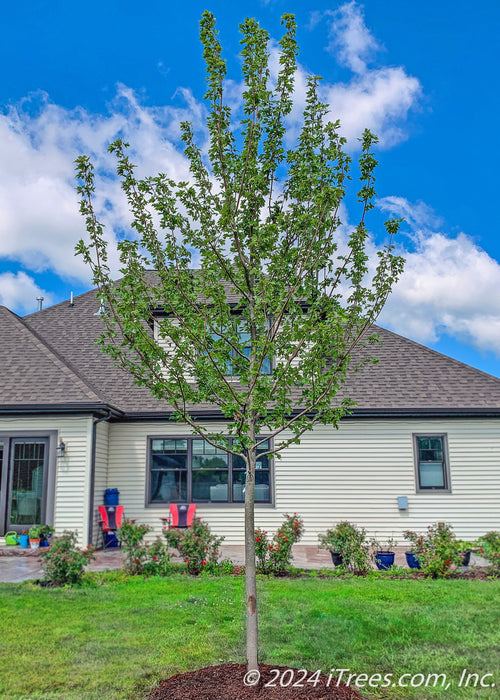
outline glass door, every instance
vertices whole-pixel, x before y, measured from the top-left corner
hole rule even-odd
[[[10,445],[9,492],[7,498],[7,529],[21,530],[36,524],[43,524],[45,516],[45,498],[47,474],[48,438],[11,438]]]

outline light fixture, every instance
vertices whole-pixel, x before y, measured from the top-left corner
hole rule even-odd
[[[57,457],[64,457],[65,453],[66,446],[65,442],[61,439],[56,449],[57,453]]]

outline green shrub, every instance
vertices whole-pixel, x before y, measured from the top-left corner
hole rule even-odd
[[[170,573],[170,565],[171,555],[160,538],[157,538],[153,543],[149,544],[144,542],[144,537],[152,530],[148,525],[135,523],[125,518],[118,532],[119,538],[122,544],[122,548],[125,554],[125,563],[124,567],[127,572],[134,575],[159,575],[163,576]]]
[[[290,568],[293,554],[292,551],[293,544],[299,541],[303,533],[303,520],[295,513],[292,515],[285,514],[285,519],[273,537],[271,543],[267,536],[267,531],[256,529],[255,534],[257,569],[257,573],[267,574],[282,575]]]
[[[491,531],[480,537],[478,541],[480,548],[481,554],[491,562],[491,574],[500,575],[500,532],[496,531]]]
[[[209,564],[215,564],[218,560],[218,550],[224,538],[215,536],[211,531],[209,525],[198,518],[194,518],[190,527],[185,529],[171,528],[163,528],[163,534],[167,542],[168,546],[177,549],[179,555],[186,563],[190,574],[197,575]]]
[[[54,586],[71,585],[80,584],[84,573],[84,568],[89,561],[95,558],[93,555],[93,550],[90,546],[85,550],[81,550],[77,545],[77,536],[75,532],[68,531],[64,531],[63,535],[54,539],[50,547],[46,551],[42,551],[39,556],[42,568],[48,581]]]
[[[334,528],[330,529],[324,534],[318,535],[319,539],[319,548],[342,554],[342,567],[346,572],[362,575],[366,574],[371,568],[369,545],[364,528],[360,528],[346,521],[341,521]]]
[[[433,578],[445,578],[462,563],[461,543],[456,539],[451,526],[443,522],[438,522],[427,527],[427,532],[422,535],[410,530],[404,531],[404,538],[412,543],[413,549],[417,555],[423,573]]]

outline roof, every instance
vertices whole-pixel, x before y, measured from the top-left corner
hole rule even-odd
[[[0,307],[0,325],[2,336],[0,350],[1,374],[0,404],[15,406],[21,405],[65,403],[70,404],[105,404],[103,397],[64,360],[32,329],[19,317],[4,307]]]
[[[102,321],[95,314],[99,306],[95,289],[75,297],[73,307],[66,301],[21,318],[1,306],[2,336],[0,347],[0,411],[16,405],[39,410],[41,406],[69,406],[110,405],[129,417],[152,415],[163,416],[171,412],[171,406],[166,402],[155,399],[145,387],[136,386],[128,373],[114,365],[112,359],[101,351],[95,343],[102,331]],[[382,342],[379,346],[355,350],[354,362],[368,352],[377,355],[379,363],[365,365],[357,373],[351,372],[338,397],[350,397],[358,403],[355,415],[500,415],[500,379],[487,374],[385,329],[374,327]],[[208,415],[217,413],[217,407],[206,404],[191,407],[193,411]]]

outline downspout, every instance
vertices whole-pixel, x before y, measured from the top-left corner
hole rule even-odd
[[[93,521],[94,499],[95,473],[96,451],[96,432],[97,424],[103,421],[111,419],[112,411],[108,409],[108,415],[93,420],[92,431],[91,463],[90,479],[89,502],[88,538],[88,544],[91,545],[93,538]]]

